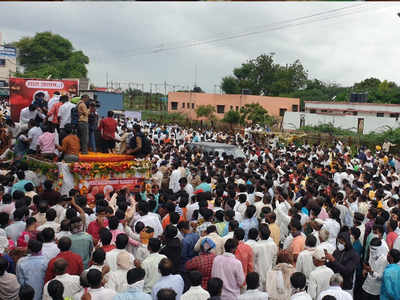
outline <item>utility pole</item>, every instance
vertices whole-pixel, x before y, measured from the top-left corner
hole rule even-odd
[[[151,106],[152,98],[152,83],[150,83],[150,104]],[[147,110],[148,108],[148,103],[147,105]]]
[[[195,73],[194,84],[194,88],[197,87],[197,64],[195,64]]]
[[[167,84],[165,80],[164,82],[164,97],[166,98],[162,99],[162,100],[160,104],[160,110],[162,111],[164,110],[165,102],[164,104],[165,100],[169,101],[166,99],[168,99],[167,90]],[[167,105],[168,105],[168,101],[167,103],[166,101]]]

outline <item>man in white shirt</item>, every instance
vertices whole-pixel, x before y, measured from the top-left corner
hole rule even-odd
[[[225,242],[224,239],[219,236],[215,225],[212,225],[206,228],[207,235],[201,237],[197,242],[194,248],[194,251],[199,252],[201,243],[205,238],[209,238],[210,239],[214,242],[216,246],[211,252],[215,254],[216,255],[220,255],[224,253],[224,246]]]
[[[172,166],[173,168],[173,170],[170,176],[169,187],[175,193],[176,193],[180,190],[180,186],[179,181],[182,176],[182,172],[179,167],[180,167],[180,164],[178,162],[174,162]]]
[[[263,289],[266,287],[267,273],[275,266],[277,258],[278,248],[272,238],[270,238],[270,232],[268,224],[263,223],[259,225],[259,234],[260,240],[256,244],[253,250],[254,256],[254,270],[259,274],[260,278],[260,282]]]
[[[67,95],[60,97],[60,101],[63,103],[60,107],[58,111],[58,117],[60,120],[60,144],[62,139],[66,136],[66,133],[64,132],[64,128],[66,124],[71,123],[71,111],[76,105],[70,102]]]
[[[134,226],[137,222],[141,222],[146,226],[152,227],[154,230],[154,237],[158,237],[159,236],[163,233],[163,229],[161,223],[159,219],[156,215],[149,214],[149,210],[148,203],[143,201],[138,203],[136,209],[139,215],[140,216],[136,217],[134,221]]]
[[[296,272],[292,274],[290,278],[290,282],[292,287],[292,295],[289,300],[312,300],[311,296],[305,291],[306,287],[306,278],[304,274],[300,272]]]
[[[301,252],[299,253],[296,264],[296,271],[305,274],[308,283],[309,277],[311,272],[316,268],[313,262],[313,258],[312,256],[315,250],[316,243],[316,239],[314,235],[310,235],[306,238],[305,245],[305,249]]]
[[[161,275],[159,271],[158,266],[161,260],[167,256],[158,253],[159,249],[160,251],[161,244],[160,240],[155,238],[150,238],[149,240],[148,249],[150,253],[144,260],[141,264],[141,268],[145,271],[144,284],[143,291],[146,293],[151,293],[152,289],[154,285],[161,277]]]
[[[57,222],[55,222],[57,215],[56,210],[51,208],[47,210],[46,215],[46,222],[37,228],[37,231],[41,231],[45,229],[46,228],[52,228],[56,234],[57,233],[58,233],[60,228],[60,224]]]
[[[318,248],[314,251],[313,256],[313,262],[316,267],[310,274],[309,279],[308,293],[313,298],[311,299],[316,300],[320,293],[325,290],[329,288],[329,283],[331,277],[334,273],[330,268],[325,265],[325,254],[323,250]]]
[[[387,255],[389,251],[387,245],[379,238],[372,238],[369,248],[369,256],[368,265],[364,265],[363,272],[364,276],[366,273],[367,275],[362,287],[363,298],[367,299],[378,298],[380,294],[383,273],[388,263],[387,259]]]
[[[102,278],[103,280],[102,272],[96,269],[92,269],[88,271],[86,275],[88,283],[90,287],[91,288],[87,289],[87,293],[90,294],[90,299],[93,300],[109,300],[114,298],[117,294],[116,292],[111,289],[106,288],[102,287]],[[85,292],[86,291],[82,291],[74,295],[73,300],[81,300],[82,297]]]
[[[201,285],[202,281],[202,274],[198,271],[192,271],[189,273],[189,277],[191,285],[190,289],[182,295],[181,300],[205,300],[209,299],[210,295],[207,291],[203,289]]]
[[[115,243],[116,245],[116,249],[114,249],[106,253],[106,264],[108,264],[110,268],[110,272],[116,271],[118,269],[117,260],[118,255],[122,252],[125,252],[129,254],[131,266],[132,265],[134,264],[134,256],[126,250],[126,248],[128,244],[129,239],[127,235],[122,233],[117,236]]]
[[[40,118],[45,119],[46,116],[41,112],[39,110],[35,105],[32,104],[27,107],[23,108],[20,113],[20,121],[19,121],[21,128],[25,128],[26,129],[30,120],[35,119],[39,115]]]
[[[67,273],[68,262],[64,258],[60,258],[55,261],[53,266],[55,275],[55,278],[45,284],[43,292],[43,300],[52,300],[52,298],[48,292],[48,286],[55,280],[60,281],[64,287],[64,291],[63,296],[64,298],[71,297],[75,294],[79,292],[81,289],[79,276],[75,275],[71,275]]]
[[[28,139],[30,143],[29,149],[29,153],[36,153],[38,144],[38,140],[39,138],[43,133],[42,129],[40,127],[35,120],[30,120],[29,123]]]
[[[42,251],[41,251],[43,256],[49,261],[50,260],[58,255],[60,251],[57,245],[54,240],[55,236],[55,231],[51,228],[45,228],[41,233],[43,240]]]
[[[320,243],[317,248],[320,249],[324,250],[325,248],[329,254],[333,254],[334,250],[335,252],[336,247],[334,246],[329,242],[328,243],[329,236],[329,232],[327,229],[323,228],[321,228],[319,232],[319,237]]]
[[[323,298],[324,297],[328,295],[332,296],[336,298],[336,300],[353,300],[353,298],[348,292],[344,291],[341,287],[343,283],[343,278],[339,273],[335,273],[335,274],[331,276],[330,283],[330,287],[326,290],[320,293],[319,297],[318,295],[318,300],[322,300]]]
[[[247,290],[236,299],[241,300],[264,300],[268,299],[268,293],[258,290],[260,283],[260,278],[258,273],[256,272],[251,272],[247,274],[246,278]]]

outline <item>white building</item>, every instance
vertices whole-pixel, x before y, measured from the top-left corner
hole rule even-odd
[[[6,46],[2,44],[2,36],[0,32],[0,87],[3,87],[8,86],[8,79],[10,76],[14,76],[14,75],[16,71],[17,64],[16,59],[16,47]]]
[[[304,126],[316,126],[324,124],[331,124],[336,127],[366,134],[372,132],[382,132],[392,128],[400,128],[400,123],[399,119],[400,111],[400,105],[394,104],[361,103],[347,102],[327,102],[305,101],[305,112],[295,113],[297,112],[286,112],[283,120],[282,127],[285,130],[293,130],[298,129]]]

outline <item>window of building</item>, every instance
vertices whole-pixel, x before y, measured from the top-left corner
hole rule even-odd
[[[280,110],[279,114],[282,118],[287,110],[286,108],[280,108]]]
[[[6,65],[6,59],[0,59],[0,67],[5,67]]]
[[[225,106],[223,105],[217,105],[217,113],[222,114],[224,114]]]
[[[236,111],[239,111],[239,106],[236,106]]]
[[[298,105],[292,105],[292,111],[294,112],[298,112]]]
[[[193,102],[192,104],[192,109],[196,108],[195,107],[195,104]]]
[[[190,109],[190,102],[189,104],[188,102],[186,107],[189,109]]]
[[[231,110],[233,110],[233,106],[231,104],[230,109]]]
[[[176,102],[171,102],[171,110],[177,110],[178,108],[178,103]]]
[[[182,105],[182,108],[185,108],[185,103],[183,101]]]
[[[379,117],[384,117],[384,113],[377,113],[376,116]]]
[[[311,113],[316,113],[316,110],[315,109],[311,109],[310,112]]]
[[[392,118],[398,118],[399,117],[399,113],[391,113],[390,116]]]

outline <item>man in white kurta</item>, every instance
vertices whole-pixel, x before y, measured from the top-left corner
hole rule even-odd
[[[307,282],[308,284],[310,273],[316,268],[314,264],[312,256],[315,250],[316,243],[316,239],[314,235],[310,235],[306,238],[305,245],[305,249],[301,252],[299,253],[296,264],[296,270],[297,272],[301,272],[306,276]]]
[[[335,273],[329,268],[325,264],[325,255],[324,251],[320,249],[316,249],[313,254],[313,260],[316,267],[310,274],[308,292],[312,299],[316,300],[320,293],[325,290],[329,288],[329,284],[331,276]]]
[[[255,271],[260,275],[260,283],[263,288],[266,286],[266,277],[268,272],[275,266],[277,258],[278,248],[272,238],[270,238],[270,233],[269,228],[267,224],[260,224],[259,229],[260,229],[259,233],[260,239],[256,244],[253,250],[254,256],[254,267]]]

